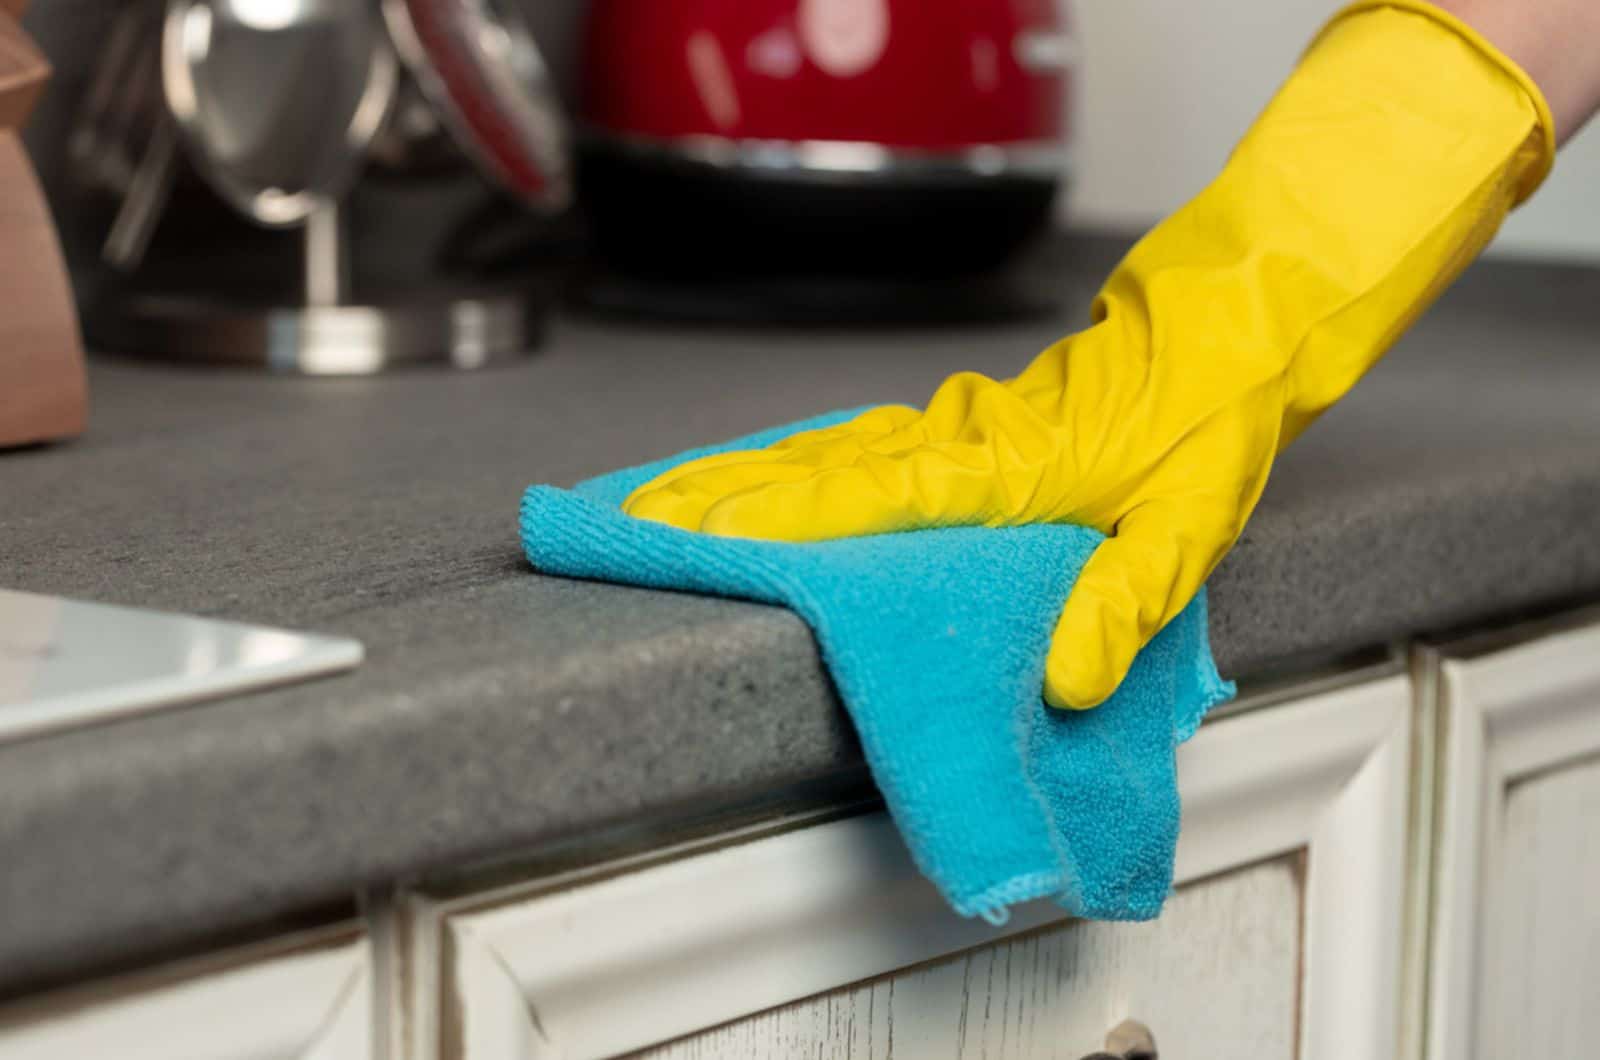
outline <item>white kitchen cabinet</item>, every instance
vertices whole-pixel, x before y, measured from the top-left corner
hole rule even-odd
[[[371,945],[358,928],[340,929],[239,950],[169,968],[103,982],[0,1008],[0,1058],[15,1060],[356,1060],[375,1057]]]
[[[1503,1057],[1592,1056],[1600,1049],[1600,625],[1590,624],[1504,647],[1435,652],[1429,672],[1435,678],[1441,778],[1437,815],[1436,880],[1428,1013],[1428,1054],[1432,1060],[1498,1060]]]
[[[577,1060],[628,1055],[660,1060],[999,1056],[1075,1060],[1101,1047],[1107,1030],[1130,1018],[1152,1029],[1164,1060],[1232,1055],[1305,1060],[1468,1060],[1593,1054],[1600,1027],[1600,611],[1564,626],[1416,651],[1411,675],[1346,676],[1246,703],[1208,724],[1178,754],[1185,819],[1176,859],[1177,893],[1154,924],[1071,923],[1046,902],[1018,909],[1003,928],[955,916],[913,867],[890,821],[879,812],[786,819],[554,878],[411,892],[371,902],[367,920],[0,1006],[0,1058],[111,1057],[156,1060]]]
[[[577,876],[464,895],[414,895],[405,900],[406,1053],[415,1060],[462,1056],[477,1060],[608,1057],[649,1048],[658,1056],[886,1056],[888,1015],[897,1011],[895,1057],[947,1057],[964,1042],[973,1054],[1076,1057],[1097,1049],[1106,1030],[1128,1017],[1155,1031],[1165,1057],[1226,1055],[1389,1060],[1401,1035],[1411,787],[1411,696],[1407,679],[1397,675],[1311,695],[1210,723],[1179,754],[1186,817],[1176,865],[1183,891],[1154,925],[1067,924],[1048,902],[1019,910],[1004,928],[955,916],[916,871],[883,814],[789,822]]]

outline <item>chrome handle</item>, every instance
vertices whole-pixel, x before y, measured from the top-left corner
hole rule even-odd
[[[1103,1050],[1089,1055],[1083,1060],[1159,1060],[1156,1043],[1149,1029],[1134,1020],[1126,1020],[1107,1033]]]

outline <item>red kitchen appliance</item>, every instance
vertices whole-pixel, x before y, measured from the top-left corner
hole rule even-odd
[[[1051,222],[1052,204],[1066,175],[1071,44],[1059,0],[592,0],[586,37],[581,100],[580,192],[602,252],[613,264],[663,277],[780,275],[947,276],[982,273],[1006,261]]]

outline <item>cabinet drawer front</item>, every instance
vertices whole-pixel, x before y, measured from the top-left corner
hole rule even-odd
[[[1303,886],[1300,860],[1291,856],[1189,886],[1174,896],[1160,921],[1152,924],[1067,923],[792,1004],[635,1055],[652,1060],[902,1060],[1003,1057],[1019,1060],[1077,1060],[1102,1048],[1108,1030],[1130,1017],[1150,1027],[1165,1058],[1247,1056],[1255,1060],[1290,1060],[1295,1055]]]

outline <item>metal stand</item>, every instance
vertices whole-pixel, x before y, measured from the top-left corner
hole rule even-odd
[[[333,203],[313,211],[302,233],[305,305],[254,305],[204,292],[204,284],[180,287],[173,294],[117,285],[97,299],[86,314],[85,329],[97,349],[175,362],[265,369],[277,373],[311,375],[361,375],[426,365],[468,370],[531,352],[540,336],[544,314],[543,297],[528,290],[453,292],[438,290],[449,281],[436,277],[421,286],[421,293],[409,291],[366,304],[350,304],[350,256],[340,206]]]
[[[348,242],[342,229],[342,213],[338,202],[329,201],[310,212],[303,230],[305,263],[306,302],[309,307],[334,307],[345,303],[349,297],[350,273]]]
[[[316,305],[300,307],[232,308],[195,298],[148,295],[116,295],[102,301],[86,320],[90,340],[98,349],[177,362],[261,368],[280,373],[312,375],[361,375],[427,365],[469,370],[530,351],[537,341],[543,312],[534,298],[506,294],[387,305]]]

